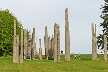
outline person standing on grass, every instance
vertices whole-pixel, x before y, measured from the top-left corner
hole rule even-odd
[[[80,52],[78,56],[79,56],[79,60],[80,58]]]
[[[63,51],[61,49],[61,54],[63,54]]]
[[[75,53],[75,60],[77,56],[76,55]]]

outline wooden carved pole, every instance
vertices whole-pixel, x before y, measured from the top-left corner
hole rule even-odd
[[[70,41],[69,38],[70,40],[69,36],[70,38],[69,34],[70,36],[69,32],[69,28],[68,15],[68,8],[66,8],[65,13],[65,59],[66,61],[70,61],[70,45],[69,47],[70,43],[69,45]]]
[[[54,62],[57,62],[57,24],[55,22],[54,29]]]
[[[37,50],[37,35],[36,38],[35,49],[36,53],[35,54],[36,56]]]
[[[19,36],[16,36],[16,63],[19,63]]]
[[[20,41],[21,45],[20,52],[20,63],[23,63],[23,29],[21,29],[21,34]]]
[[[33,32],[32,34],[31,45],[31,58],[33,61],[34,57],[34,53],[33,42]]]
[[[45,39],[45,35],[44,37],[44,43],[45,55],[45,59],[46,57],[46,50]]]
[[[107,35],[104,35],[104,61],[107,61]]]
[[[92,60],[97,60],[97,47],[96,34],[96,23],[94,27],[94,24],[92,22]]]
[[[52,37],[50,41],[50,45],[51,49],[50,54],[52,60],[53,52],[53,34]]]
[[[69,21],[67,24],[67,36],[68,42],[67,40],[68,44],[67,42],[67,49],[68,47],[67,52],[67,59],[68,57],[67,61],[70,61],[70,36],[69,25]]]
[[[49,58],[52,59],[53,53],[53,34],[51,40],[49,35]]]
[[[29,39],[28,42],[28,56],[31,61],[31,46],[32,48],[31,41],[33,40]]]
[[[59,31],[60,26],[58,24],[57,27],[57,62],[60,62],[60,29]]]
[[[60,62],[60,34],[59,25],[55,24],[54,27],[54,62]]]
[[[39,51],[39,59],[42,60],[42,50],[41,43],[41,39],[39,39],[40,46]]]
[[[35,54],[34,52],[36,58],[36,42],[35,44],[35,48],[34,46],[35,50],[34,48],[35,52],[34,50]]]
[[[35,41],[35,28],[33,28],[33,44],[34,54],[34,58],[36,54],[36,52]]]
[[[28,35],[28,30],[27,33],[27,52],[26,59],[30,59],[30,50],[29,52],[30,48],[30,44],[29,46],[30,41],[30,37]]]
[[[28,30],[24,29],[24,59],[26,59],[27,53],[27,31]]]
[[[48,38],[48,60],[49,58],[49,36]]]
[[[35,28],[33,28],[32,39],[32,44],[31,55],[32,55],[31,57],[34,61],[36,53],[35,40]]]
[[[46,25],[45,30],[45,47],[46,51],[45,49],[46,53],[46,60],[48,60],[48,30]]]
[[[16,63],[16,20],[14,20],[14,36],[13,49],[13,63]]]
[[[52,37],[50,40],[50,59],[52,59]]]
[[[49,35],[48,41],[49,45],[48,50],[49,55],[49,59],[51,59],[51,44],[50,37]]]

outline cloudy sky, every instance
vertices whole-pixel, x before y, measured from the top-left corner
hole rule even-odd
[[[65,9],[67,8],[69,9],[69,13],[70,31],[70,39],[71,47],[70,45],[71,50],[70,53],[74,52],[75,53],[91,53],[92,51],[91,34],[91,23],[97,24],[97,36],[100,32],[101,34],[101,28],[99,26],[100,22],[102,22],[102,19],[100,17],[101,13],[100,6],[104,4],[104,0],[0,0],[0,8],[5,9],[9,9],[18,19],[22,24],[24,28],[31,30],[32,33],[32,28],[34,27],[36,28],[37,44],[37,50],[38,52],[39,44],[39,38],[43,39],[42,40],[42,44],[43,52],[44,55],[44,43],[43,43],[45,32],[45,26],[48,26],[48,33],[50,36],[53,35],[54,25],[54,23],[58,23],[60,26],[61,39],[60,37],[61,44],[61,50],[65,51],[65,38],[63,37],[65,37],[64,33],[65,35],[64,29],[65,31]]]

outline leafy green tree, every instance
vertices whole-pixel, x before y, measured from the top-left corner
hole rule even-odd
[[[103,42],[104,38],[103,40],[103,35],[107,35],[108,36],[108,2],[107,4],[108,0],[105,0],[105,4],[101,6],[103,7],[99,8],[102,9],[102,12],[100,17],[104,20],[102,21],[104,22],[100,23],[100,26],[104,29],[102,30],[103,34],[99,34],[99,36],[97,36],[97,41],[98,49],[103,49],[104,45],[104,40]],[[108,37],[106,38],[108,39]],[[108,47],[107,48],[108,50]],[[108,40],[107,40],[107,41],[108,41]]]
[[[24,28],[22,26],[22,25],[12,13],[10,13],[10,11],[8,9],[4,10],[1,9],[0,12],[0,56],[6,55],[4,56],[11,55],[12,55],[13,45],[14,31],[14,20],[18,21],[17,22],[16,25],[16,29],[17,35],[20,35],[20,29]]]

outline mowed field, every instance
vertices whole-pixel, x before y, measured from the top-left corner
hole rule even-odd
[[[61,62],[56,63],[51,60],[45,61],[47,60],[24,60],[24,63],[20,64],[21,63],[17,64],[12,63],[12,58],[10,57],[0,58],[0,72],[108,72],[108,61],[105,62],[103,59],[103,56],[102,55],[98,56],[98,59],[94,61],[90,59],[92,58],[91,57],[92,55],[87,54],[83,54],[82,56],[81,54],[81,59],[78,59],[78,57],[75,61],[74,56],[75,55],[71,55],[71,60],[70,62],[66,62],[65,60],[65,56],[63,55],[61,55]]]

